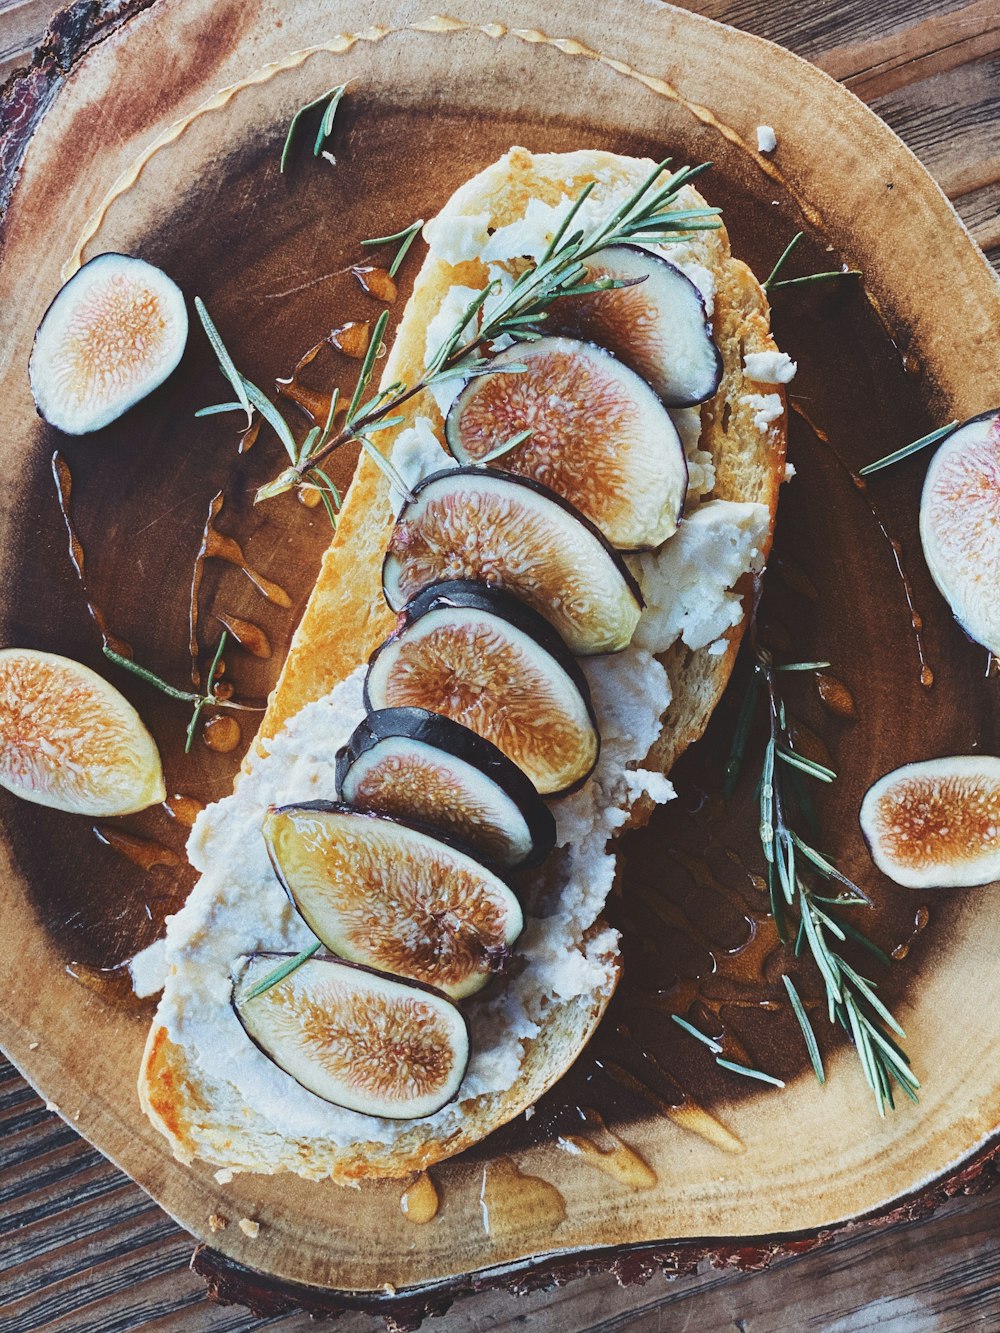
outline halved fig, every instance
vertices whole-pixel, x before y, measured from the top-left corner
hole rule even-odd
[[[1000,758],[978,755],[949,757],[905,765],[879,779],[865,795],[860,812],[860,824],[874,862],[882,872],[902,886],[916,888],[974,886],[1000,879]]]
[[[994,654],[1000,655],[1000,452],[1000,409],[995,409],[968,420],[942,442],[929,465],[922,493],[920,511],[920,534],[926,560],[934,580],[966,634]]]
[[[319,939],[339,957],[432,986],[457,999],[476,992],[508,961],[510,948],[524,927],[517,897],[499,877],[458,846],[394,819],[323,801],[270,809],[262,827],[273,867],[299,913]]]
[[[555,844],[555,820],[526,775],[489,741],[451,719],[419,707],[382,708],[367,715],[338,754],[336,774],[339,799],[356,808],[423,823],[465,843],[474,853],[504,867],[538,863]]]
[[[234,981],[232,1006],[245,1031],[264,1054],[302,1086],[327,1102],[364,1114],[391,1119],[415,1119],[433,1114],[455,1097],[465,1073],[470,1048],[465,1018],[451,1002],[436,992],[338,959],[315,957],[299,965],[282,980],[251,999],[253,990],[290,955],[263,952],[248,959]]]
[[[480,584],[459,580],[430,587],[407,604],[397,631],[372,655],[365,684],[365,701],[368,708],[420,707],[445,715],[491,742],[525,773],[541,795],[564,794],[584,783],[597,762],[601,742],[588,686],[579,666],[547,621],[515,598]]]
[[[421,481],[403,508],[391,535],[383,567],[383,590],[391,609],[398,610],[423,589],[446,580],[472,579],[514,594],[552,622],[572,652],[585,655],[621,650],[631,641],[643,604],[637,582],[600,532],[566,501],[538,483],[503,472],[472,466],[442,470]]]
[[[87,262],[61,289],[50,304],[37,331],[29,363],[29,381],[38,412],[48,423],[70,435],[87,434],[109,424],[158,387],[177,367],[186,343],[189,323],[182,291],[164,272],[143,260],[116,253],[105,253]]]
[[[584,261],[587,284],[602,278],[620,279],[634,285],[560,299],[550,307],[545,329],[595,342],[608,349],[647,381],[667,406],[691,406],[711,398],[721,382],[723,366],[701,292],[681,270],[662,257],[634,244],[618,244],[602,249]]]
[[[57,655],[36,650],[11,648],[0,651],[0,785],[23,799],[68,812],[96,816],[111,816],[135,812],[165,800],[166,793],[158,747],[133,707],[110,683],[84,665]]]
[[[599,528],[612,546],[633,551],[658,546],[676,531],[687,488],[688,470],[683,445],[666,409],[647,383],[604,348],[562,336],[514,346],[492,358],[495,367],[518,362],[528,368],[519,374],[486,375],[470,380],[449,411],[445,433],[451,453],[462,463],[476,463],[508,439],[530,427],[531,437],[500,456],[495,466],[542,483],[568,501]]]

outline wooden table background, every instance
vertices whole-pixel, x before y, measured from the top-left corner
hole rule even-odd
[[[848,1237],[759,1274],[709,1271],[669,1284],[659,1276],[644,1287],[619,1288],[610,1277],[585,1278],[561,1290],[516,1299],[500,1292],[463,1298],[430,1328],[436,1333],[513,1330],[527,1323],[538,1333],[605,1333],[624,1328],[703,1333],[734,1329],[739,1333],[863,1333],[941,1333],[974,1328],[1000,1330],[1000,1196],[1000,1189],[977,1199],[955,1199],[929,1219]],[[48,1329],[87,1333],[163,1330],[172,1333],[273,1328],[298,1333],[313,1325],[301,1314],[257,1321],[240,1308],[213,1306],[200,1279],[187,1270],[193,1241],[128,1179],[46,1108],[13,1068],[0,1059],[0,1333]],[[939,181],[992,263],[1000,270],[1000,0],[794,0],[692,0],[684,6],[776,41],[817,63],[870,104],[905,140]],[[56,4],[51,0],[0,0],[0,81],[37,45]],[[347,1333],[381,1329],[381,1319],[349,1314],[337,1325]]]

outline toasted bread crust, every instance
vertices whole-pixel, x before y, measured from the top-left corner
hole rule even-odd
[[[607,982],[586,1006],[578,1001],[553,1005],[538,1037],[527,1043],[519,1078],[509,1089],[463,1102],[461,1129],[446,1139],[436,1138],[420,1121],[390,1144],[360,1141],[344,1148],[320,1139],[297,1140],[282,1136],[247,1107],[226,1110],[233,1091],[214,1087],[154,1020],[138,1081],[141,1104],[183,1162],[200,1156],[222,1167],[268,1173],[290,1170],[309,1177],[351,1182],[362,1178],[401,1177],[462,1151],[531,1105],[572,1064],[600,1021],[618,978],[618,961],[607,955]],[[376,466],[363,457],[349,489],[334,540],[328,551],[247,764],[303,705],[328,693],[370,655],[395,624],[381,592],[381,561],[393,522],[386,480]],[[715,498],[765,503],[773,521],[784,471],[786,415],[761,432],[744,395],[760,387],[745,379],[744,354],[774,350],[766,296],[748,267],[731,256],[725,229],[711,233],[712,267],[716,282],[714,329],[725,367],[720,389],[702,411],[702,447],[712,454],[716,470]],[[529,197],[554,203],[596,178],[609,185],[644,177],[650,164],[601,152],[538,156],[518,148],[461,187],[444,211],[489,211],[497,228],[521,217]],[[673,687],[673,701],[645,766],[667,773],[681,753],[701,735],[728,681],[746,622],[730,631],[728,651],[718,656],[676,645],[662,657]],[[381,379],[413,382],[423,367],[426,327],[452,285],[484,286],[487,273],[481,263],[445,264],[432,253],[422,266]],[[442,425],[435,402],[426,394],[413,401],[412,410]],[[640,803],[632,812],[632,824],[647,819],[653,805]],[[387,431],[379,438],[382,449],[390,443]]]

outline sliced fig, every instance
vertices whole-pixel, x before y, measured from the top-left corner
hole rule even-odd
[[[364,686],[368,708],[420,707],[447,716],[488,740],[522,770],[542,795],[564,794],[583,783],[594,769],[601,744],[588,686],[579,666],[547,621],[518,600],[494,589],[465,580],[433,585],[406,606],[398,630],[373,654]]]
[[[433,1114],[456,1096],[468,1064],[469,1042],[465,1020],[454,1004],[436,992],[338,959],[315,957],[299,965],[279,982],[253,997],[254,989],[290,955],[263,953],[250,957],[234,981],[233,1008],[248,1036],[275,1064],[306,1089],[328,1102],[363,1114],[392,1119],[415,1119]]]
[[[528,368],[520,373],[487,375],[470,380],[449,411],[445,433],[451,453],[462,463],[476,463],[520,432],[530,428],[531,436],[499,457],[495,466],[543,484],[573,504],[617,549],[636,550],[658,546],[675,532],[684,504],[688,475],[685,451],[671,418],[648,384],[603,347],[560,336],[515,346],[493,358],[494,367],[518,362]]]
[[[105,253],[89,261],[62,287],[48,308],[37,331],[29,364],[29,381],[38,412],[48,423],[70,435],[84,435],[106,426],[159,386],[178,365],[187,340],[188,320],[182,291],[164,272],[143,260],[116,253]]]
[[[273,867],[299,913],[320,940],[339,957],[432,986],[457,999],[473,993],[507,963],[510,947],[521,932],[524,920],[516,897],[502,880],[463,849],[403,822],[326,801],[270,809],[262,828]]]
[[[398,611],[421,590],[446,580],[472,579],[514,594],[552,622],[572,652],[585,655],[621,650],[631,641],[643,604],[637,582],[600,532],[567,502],[542,485],[522,477],[474,466],[441,470],[420,482],[401,512],[391,536],[383,567],[383,587],[389,606]]]
[[[633,285],[561,299],[550,306],[545,329],[601,344],[647,381],[667,406],[693,406],[713,396],[721,382],[723,366],[701,292],[681,270],[662,257],[634,244],[618,244],[602,249],[584,261],[586,284],[604,278],[618,279]]]
[[[991,652],[1000,656],[1000,457],[1000,408],[970,419],[948,436],[937,450],[929,466],[922,493],[920,511],[920,535],[927,564],[936,583],[966,634]]]
[[[384,708],[367,714],[337,757],[337,784],[339,799],[359,809],[423,823],[465,843],[473,852],[500,866],[510,867],[539,862],[554,845],[556,822],[527,776],[492,743],[451,719],[420,707]]]
[[[861,828],[876,866],[901,886],[916,888],[974,886],[1000,879],[1000,758],[979,755],[950,757],[908,764],[882,777],[866,793],[860,811]]]
[[[64,811],[93,816],[112,816],[134,812],[165,800],[166,794],[160,758],[155,742],[132,706],[108,681],[80,663],[42,651],[10,648],[0,651],[0,785],[23,799]]]

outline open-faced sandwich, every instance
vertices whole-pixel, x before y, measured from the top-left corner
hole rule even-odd
[[[617,936],[600,918],[615,875],[614,835],[673,795],[667,776],[678,755],[700,736],[727,682],[744,626],[749,575],[764,566],[785,467],[785,382],[793,368],[771,340],[767,298],[696,190],[646,162],[593,151],[541,156],[516,148],[463,186],[424,231],[429,250],[385,364],[381,385],[412,384],[462,344],[452,336],[491,318],[504,332],[406,404],[404,416],[376,437],[387,465],[363,454],[309,604],[234,793],[199,816],[188,850],[201,879],[166,931],[164,986],[139,1077],[142,1105],[178,1155],[234,1171],[289,1172],[344,1181],[405,1174],[461,1151],[533,1104],[576,1058],[603,1015],[619,975]],[[519,320],[510,293],[574,235],[598,239],[541,318]],[[668,237],[661,220],[679,214]]]

